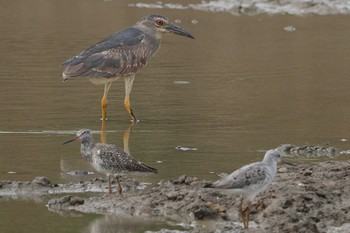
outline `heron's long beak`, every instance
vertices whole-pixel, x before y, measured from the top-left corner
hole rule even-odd
[[[168,32],[174,34],[183,36],[188,37],[194,39],[195,39],[191,34],[180,27],[172,23],[170,23],[165,27]]]
[[[74,141],[80,137],[81,136],[78,136],[74,137],[74,138],[62,143],[63,145]]]

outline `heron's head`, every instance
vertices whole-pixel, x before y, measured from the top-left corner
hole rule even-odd
[[[92,135],[90,130],[88,129],[82,129],[78,131],[77,130],[76,137],[65,142],[62,144],[66,144],[74,141],[77,139],[80,139],[81,142],[87,141],[91,141],[92,139]]]
[[[188,32],[183,29],[177,25],[169,21],[169,19],[163,16],[159,15],[149,15],[144,17],[139,21],[138,21],[137,25],[145,28],[149,30],[155,32],[156,36],[160,36],[163,33],[169,33],[183,36],[188,37],[194,39],[194,37]]]

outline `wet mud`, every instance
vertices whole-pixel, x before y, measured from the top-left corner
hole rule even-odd
[[[172,9],[190,9],[214,12],[226,12],[235,15],[250,15],[267,14],[274,15],[279,14],[302,15],[325,15],[346,14],[350,14],[350,6],[347,1],[341,0],[271,0],[267,1],[255,0],[238,0],[234,1],[230,0],[218,0],[214,1],[203,1],[199,3],[184,4],[172,3],[164,3],[160,1],[153,3],[145,3],[141,2],[128,4],[131,7],[157,9],[167,8]]]
[[[110,195],[106,193],[107,181],[100,178],[84,182],[61,184],[53,184],[47,177],[38,177],[29,182],[19,181],[0,181],[0,198],[50,196],[47,206],[50,211],[67,214],[86,213],[95,213],[116,216],[134,216],[171,222],[184,226],[183,232],[245,232],[239,218],[238,208],[240,197],[227,194],[217,190],[203,188],[211,181],[201,180],[200,178],[183,175],[175,179],[162,181],[144,188],[144,184],[140,183],[136,179],[121,178],[124,191],[121,197],[117,192]],[[278,175],[269,189],[257,196],[252,212],[249,232],[350,232],[350,161],[327,161],[315,165],[279,166]],[[115,190],[117,185],[114,183]]]

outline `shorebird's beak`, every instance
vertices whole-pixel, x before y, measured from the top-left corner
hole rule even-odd
[[[291,162],[284,160],[281,161],[282,164],[286,164],[292,166],[297,166],[297,165]]]
[[[80,137],[81,136],[78,136],[74,137],[74,138],[62,143],[63,145],[74,141]]]
[[[69,140],[63,143],[63,145],[74,141],[82,136],[85,132],[84,130],[83,132],[72,139]]]

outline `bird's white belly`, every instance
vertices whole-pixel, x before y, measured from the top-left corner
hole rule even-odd
[[[91,82],[96,85],[103,85],[107,83],[113,82],[119,79],[121,77],[119,76],[120,77],[108,78],[96,78],[98,77],[94,78],[96,77],[92,78],[89,78],[90,82]]]
[[[103,163],[103,161],[97,156],[93,156],[92,159],[92,165],[94,169],[98,172],[103,174],[107,174],[109,172],[105,170],[107,169],[104,169],[102,165]]]

